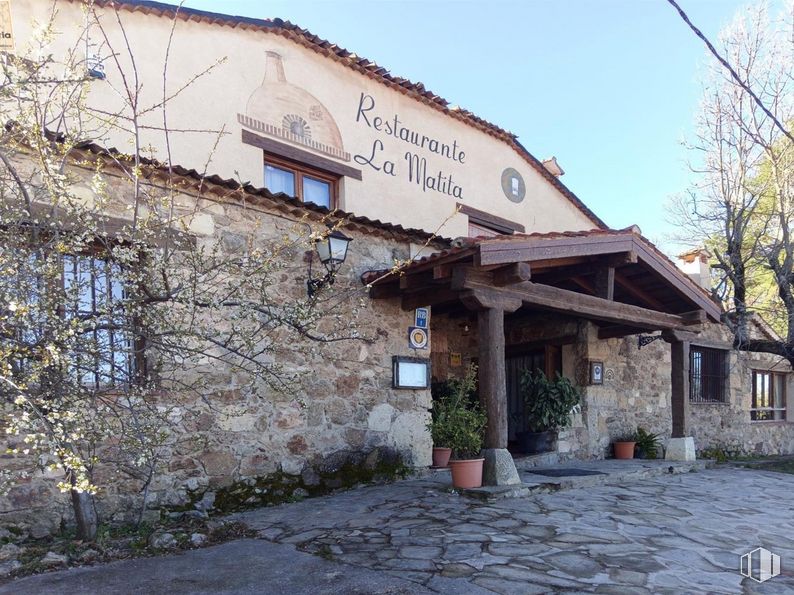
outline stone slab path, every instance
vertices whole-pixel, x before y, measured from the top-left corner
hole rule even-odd
[[[81,595],[85,594],[118,595],[256,594],[279,595],[311,594],[324,595],[341,594],[360,595],[371,594],[396,595],[433,593],[414,582],[362,567],[356,568],[345,566],[307,553],[297,552],[294,547],[261,540],[239,540],[221,545],[158,558],[142,558],[98,566],[78,568],[28,577],[0,587],[2,595]]]
[[[794,475],[724,467],[699,472],[641,478],[612,485],[598,485],[487,502],[460,496],[431,479],[410,480],[388,485],[362,488],[327,497],[233,515],[256,530],[262,539],[230,543],[181,555],[119,563],[90,569],[66,571],[22,579],[0,589],[0,593],[94,592],[355,593],[583,593],[794,593],[794,538]],[[738,573],[740,555],[761,545],[781,556],[783,574],[760,585]]]

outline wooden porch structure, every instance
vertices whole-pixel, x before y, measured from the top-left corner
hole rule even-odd
[[[699,331],[699,325],[708,320],[719,321],[720,309],[707,294],[634,229],[617,231],[601,230],[582,232],[518,235],[458,240],[460,245],[413,262],[399,272],[372,271],[362,276],[373,299],[400,298],[404,311],[431,305],[433,313],[454,313],[461,310],[476,311],[478,320],[480,393],[488,418],[485,442],[486,449],[506,449],[508,440],[507,403],[505,384],[505,315],[520,309],[560,313],[591,321],[598,326],[598,338],[603,339],[657,331],[671,344],[673,437],[684,436],[687,430],[689,343]]]

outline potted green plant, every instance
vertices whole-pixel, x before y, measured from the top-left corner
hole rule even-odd
[[[449,424],[450,418],[448,414],[447,401],[439,399],[433,402],[432,411],[432,421],[426,426],[430,432],[433,443],[432,456],[432,466],[435,468],[447,468],[452,451],[451,447],[447,446],[450,443],[451,429]]]
[[[635,449],[637,457],[643,459],[657,459],[659,448],[659,436],[656,434],[648,432],[641,427],[638,427],[635,437]]]
[[[527,431],[518,432],[516,436],[520,451],[526,454],[536,454],[553,450],[558,430],[569,426],[571,422],[571,414],[580,403],[581,395],[580,390],[566,377],[558,373],[554,380],[548,379],[542,370],[523,370],[520,380],[520,389],[524,399],[527,422]]]
[[[452,457],[449,463],[451,470],[453,486],[459,488],[481,487],[482,483],[482,471],[484,458],[480,457],[487,418],[477,403],[471,401],[469,397],[476,383],[476,366],[470,366],[464,378],[450,381],[450,390],[447,398],[441,401],[438,420],[430,423],[440,431],[440,437],[452,451]]]
[[[484,458],[480,456],[483,443],[484,430],[487,422],[486,415],[480,410],[479,405],[471,408],[457,408],[450,412],[449,422],[452,430],[449,443],[452,450],[452,459],[448,462],[451,469],[453,486],[459,488],[481,487]]]
[[[433,402],[431,412],[432,418],[427,427],[430,432],[433,443],[432,456],[432,467],[437,468],[446,468],[452,453],[452,449],[449,445],[454,430],[450,425],[450,417],[449,412],[462,404],[476,403],[476,370],[469,369],[463,378],[452,378],[433,383],[431,387]]]

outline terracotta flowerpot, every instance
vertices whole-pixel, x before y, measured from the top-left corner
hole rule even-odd
[[[450,460],[449,465],[451,469],[453,487],[460,488],[474,488],[482,486],[483,465],[484,459],[479,457],[479,459],[459,460]]]
[[[433,447],[432,452],[432,466],[435,468],[446,468],[448,465],[452,450],[451,448],[439,447]]]
[[[627,442],[613,442],[614,454],[616,459],[634,459],[635,442],[631,441]]]

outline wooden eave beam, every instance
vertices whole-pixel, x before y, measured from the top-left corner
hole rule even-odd
[[[434,281],[434,276],[432,270],[420,273],[411,273],[402,275],[399,280],[399,286],[401,290],[420,289],[432,285]]]
[[[655,311],[637,306],[607,300],[573,291],[527,282],[503,288],[484,285],[473,279],[464,279],[462,288],[478,291],[485,294],[492,293],[501,295],[502,299],[511,298],[520,300],[525,304],[535,307],[577,316],[619,324],[657,329],[670,329],[683,328],[693,324],[689,319],[678,315]],[[494,296],[492,300],[500,299]]]
[[[531,239],[524,241],[501,241],[484,242],[479,245],[478,262],[482,266],[494,264],[521,262],[529,262],[546,259],[553,255],[557,259],[572,257],[585,257],[598,255],[631,252],[634,248],[634,240],[632,236],[597,236],[591,237],[579,236],[550,239]]]
[[[598,329],[598,338],[602,340],[613,338],[617,338],[655,331],[655,329],[644,327],[638,327],[623,325],[610,325]]]
[[[709,317],[718,322],[720,318],[719,307],[707,296],[684,277],[684,273],[675,268],[673,264],[656,256],[645,246],[640,242],[636,242],[636,247],[640,260],[645,265],[662,280],[669,285],[682,297],[698,305]]]
[[[578,264],[567,265],[551,260],[538,261],[530,263],[536,277],[541,276],[543,284],[551,284],[574,277],[581,277],[595,274],[600,268],[611,267],[616,269],[629,264],[634,264],[638,261],[636,252],[627,252],[593,259],[585,259],[579,258],[575,259]]]
[[[373,299],[384,299],[397,297],[401,295],[399,284],[395,282],[393,283],[373,285],[369,290],[369,296]]]
[[[492,271],[493,281],[495,285],[501,287],[528,281],[531,279],[531,268],[529,263],[521,262],[511,264]]]
[[[403,292],[401,306],[404,311],[409,311],[421,307],[432,306],[444,303],[458,301],[460,297],[458,291],[443,287],[431,287],[422,290]]]

